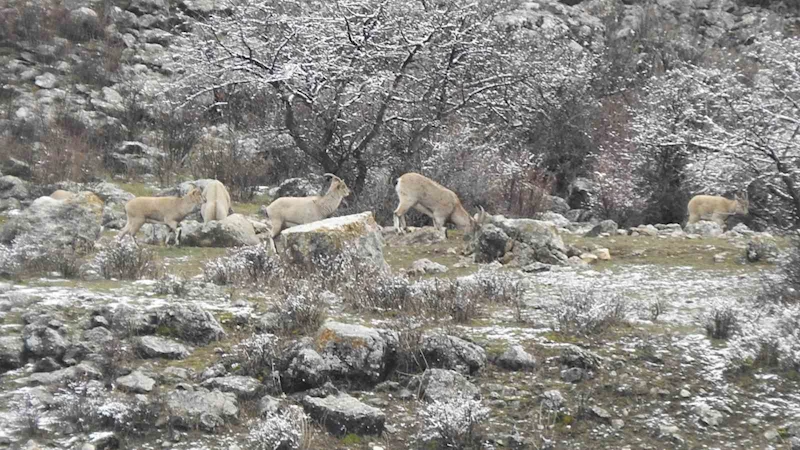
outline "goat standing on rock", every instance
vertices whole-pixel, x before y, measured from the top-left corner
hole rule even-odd
[[[411,207],[432,218],[436,229],[443,230],[446,239],[447,234],[444,226],[447,221],[453,222],[457,228],[462,229],[468,234],[474,232],[478,226],[486,220],[488,216],[481,206],[480,213],[473,217],[464,209],[458,197],[455,193],[432,180],[417,173],[410,172],[403,175],[397,179],[396,192],[400,203],[394,213],[394,227],[398,233],[402,233],[406,227],[405,214]]]
[[[272,228],[272,238],[276,237],[283,229],[325,219],[332,215],[339,206],[342,200],[350,194],[350,190],[342,179],[330,173],[324,175],[332,178],[331,185],[324,196],[296,197],[281,197],[272,202],[266,209],[266,215],[270,220]]]
[[[180,222],[193,211],[196,207],[204,202],[202,191],[195,187],[183,197],[139,197],[132,199],[126,203],[125,208],[128,222],[118,235],[117,240],[121,239],[127,234],[131,235],[136,244],[135,236],[144,223],[161,224],[166,224],[175,235],[175,244],[179,245],[180,234],[181,230],[179,226]],[[165,245],[169,244],[169,232],[165,239]]]

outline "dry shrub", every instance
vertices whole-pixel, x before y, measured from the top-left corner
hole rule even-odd
[[[257,154],[252,154],[239,147],[234,137],[230,139],[222,140],[205,139],[199,142],[194,148],[193,157],[190,163],[191,172],[195,179],[206,178],[216,179],[227,186],[233,200],[246,201],[251,199],[255,196],[257,187],[266,179],[269,169],[267,162]]]

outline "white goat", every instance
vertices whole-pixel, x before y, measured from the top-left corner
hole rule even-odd
[[[455,193],[432,180],[417,173],[410,172],[403,175],[397,179],[396,192],[400,203],[394,213],[394,227],[398,233],[402,233],[406,227],[405,216],[406,212],[412,208],[432,218],[434,223],[434,227],[438,230],[444,230],[445,238],[447,234],[444,225],[448,220],[468,234],[474,232],[479,225],[485,221],[488,216],[481,206],[480,213],[472,216],[464,209],[458,197]]]
[[[276,199],[266,209],[266,214],[270,221],[272,228],[272,237],[277,236],[283,229],[298,225],[319,221],[329,217],[339,206],[342,200],[350,194],[350,190],[342,179],[330,173],[324,175],[332,178],[331,185],[324,196],[294,197],[284,197]]]
[[[688,224],[696,223],[698,221],[705,218],[709,218],[723,227],[726,218],[731,215],[738,214],[747,215],[749,212],[749,200],[746,193],[742,195],[736,194],[734,199],[730,200],[720,196],[698,195],[693,197],[689,202],[687,207],[689,215]]]
[[[144,223],[163,224],[168,226],[172,232],[175,232],[175,244],[179,245],[181,230],[179,226],[180,222],[198,206],[203,203],[202,191],[196,187],[183,197],[139,197],[129,200],[125,206],[128,221],[117,237],[118,241],[127,234],[131,235],[136,243],[135,235]],[[164,244],[168,245],[170,233],[167,233]]]
[[[215,180],[207,184],[202,194],[204,203],[201,209],[201,213],[204,223],[214,220],[221,220],[227,217],[231,203],[230,196],[222,182]]]

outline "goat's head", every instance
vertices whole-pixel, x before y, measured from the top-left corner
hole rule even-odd
[[[486,223],[491,219],[491,215],[490,215],[484,210],[482,206],[479,206],[480,212],[477,213],[470,217],[470,222],[468,227],[465,231],[466,234],[471,234],[476,232]]]
[[[749,212],[749,198],[746,191],[741,194],[741,195],[737,193],[734,199],[736,203],[735,213],[743,215],[747,215]]]
[[[342,198],[349,196],[351,192],[344,181],[340,178],[330,173],[325,173],[324,176],[332,178],[331,185],[329,189],[329,193],[331,191],[335,192]]]
[[[188,199],[192,204],[202,204],[205,200],[202,191],[197,187],[195,187],[189,191],[184,198]]]

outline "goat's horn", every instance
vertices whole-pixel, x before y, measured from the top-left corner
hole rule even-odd
[[[331,173],[326,173],[322,175],[325,176],[327,176],[341,181],[341,178]]]

